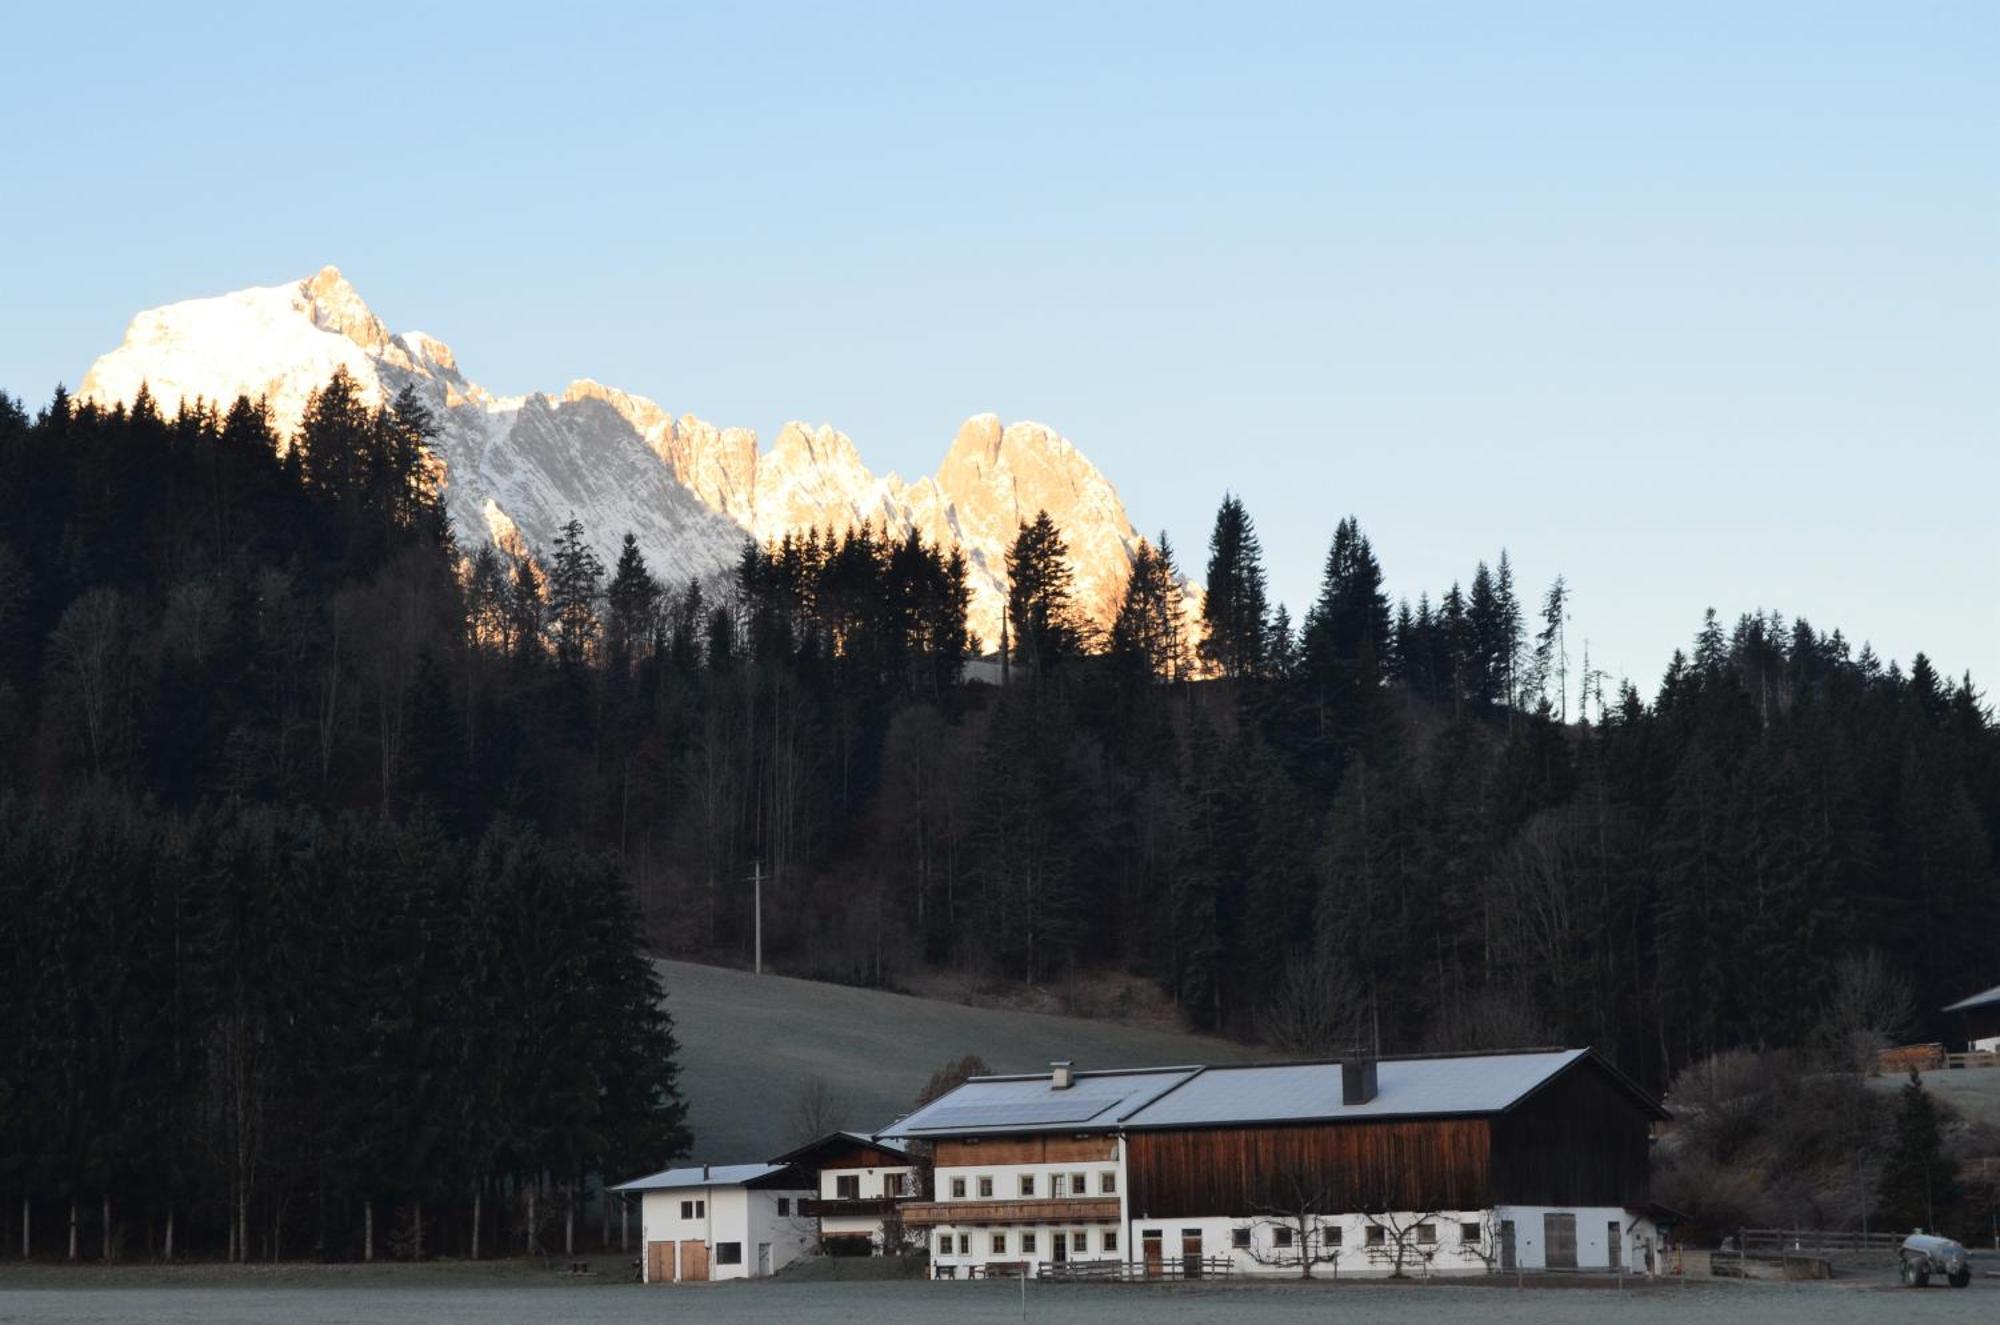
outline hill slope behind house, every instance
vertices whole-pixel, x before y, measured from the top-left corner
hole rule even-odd
[[[689,1103],[695,1160],[716,1163],[767,1157],[798,1143],[800,1094],[816,1077],[828,1083],[835,1099],[830,1122],[857,1130],[876,1130],[909,1109],[934,1071],[967,1054],[978,1054],[996,1072],[1044,1071],[1051,1059],[1070,1058],[1082,1069],[1243,1060],[1258,1055],[1253,1047],[1201,1036],[1060,1016],[987,1008],[663,959],[659,963],[681,1047],[681,1087]]]

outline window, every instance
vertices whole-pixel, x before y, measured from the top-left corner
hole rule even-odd
[[[1037,1249],[1037,1235],[1033,1232],[1024,1231],[1021,1235],[1021,1250],[1024,1255],[1033,1255]]]
[[[1064,1174],[1057,1173],[1050,1175],[1050,1196],[1055,1197],[1063,1197],[1066,1193],[1066,1178]]]
[[[1116,1252],[1118,1248],[1118,1234],[1116,1228],[1104,1228],[1101,1233],[1101,1249],[1106,1252]]]
[[[838,1199],[847,1200],[858,1199],[860,1195],[859,1184],[859,1175],[842,1175],[836,1177],[836,1195]]]
[[[1088,1251],[1088,1230],[1078,1230],[1073,1233],[1072,1246],[1077,1253],[1082,1253]]]
[[[937,1240],[937,1254],[944,1256],[950,1255],[952,1250],[952,1235],[948,1233],[939,1233]]]
[[[1115,1194],[1117,1190],[1117,1181],[1115,1171],[1105,1171],[1100,1174],[1100,1193],[1107,1195]]]
[[[1022,1174],[1019,1179],[1019,1196],[1024,1197],[1033,1197],[1036,1193],[1036,1183],[1035,1176],[1031,1174]]]
[[[1089,1188],[1086,1174],[1073,1172],[1070,1176],[1070,1188],[1073,1195],[1081,1197],[1087,1195]]]
[[[996,1233],[991,1236],[991,1250],[994,1255],[1004,1255],[1007,1251],[1007,1235],[1003,1233]]]
[[[716,1264],[721,1265],[737,1265],[742,1263],[742,1244],[738,1242],[717,1242],[716,1247]]]
[[[699,1219],[705,1217],[705,1200],[682,1200],[681,1205],[681,1218],[685,1220]]]
[[[1468,1245],[1479,1245],[1483,1239],[1483,1233],[1482,1226],[1476,1222],[1461,1222],[1460,1227],[1461,1242]]]
[[[1415,1241],[1421,1245],[1428,1245],[1437,1243],[1437,1230],[1435,1224],[1426,1222],[1418,1225],[1415,1231]]]
[[[889,1173],[884,1176],[884,1194],[893,1197],[899,1197],[906,1194],[905,1187],[906,1175],[901,1173]]]
[[[1380,1225],[1370,1225],[1366,1232],[1366,1242],[1369,1247],[1380,1247],[1386,1244],[1385,1230]]]
[[[787,1197],[779,1197],[776,1201],[777,1213],[778,1217],[788,1217],[791,1212],[791,1200]]]
[[[978,1195],[983,1198],[991,1198],[994,1194],[994,1183],[992,1177],[987,1175],[983,1175],[978,1178]]]
[[[1069,1246],[1067,1233],[1063,1231],[1056,1231],[1051,1234],[1052,1254],[1053,1260],[1058,1263],[1065,1263],[1068,1259]]]
[[[970,1244],[970,1234],[960,1233],[957,1238],[958,1248],[958,1254],[962,1256],[971,1255]]]
[[[1251,1229],[1247,1227],[1232,1228],[1232,1247],[1239,1249],[1248,1249],[1251,1245]]]
[[[1344,1239],[1344,1229],[1340,1226],[1324,1226],[1319,1230],[1323,1247],[1339,1247],[1343,1245]]]
[[[1294,1230],[1289,1227],[1280,1226],[1274,1229],[1274,1246],[1281,1248],[1288,1248],[1293,1245],[1294,1237]]]
[[[966,1180],[962,1177],[955,1177],[950,1180],[950,1194],[952,1198],[959,1199],[965,1198],[967,1191]]]

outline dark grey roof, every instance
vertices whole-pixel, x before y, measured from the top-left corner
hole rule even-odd
[[[1947,1006],[1941,1010],[1948,1012],[1964,1010],[1996,1003],[2000,1003],[2000,985]]]
[[[1380,1059],[1377,1066],[1377,1093],[1367,1103],[1343,1105],[1342,1070],[1339,1061],[1179,1067],[1141,1071],[1076,1073],[1071,1088],[1055,1090],[1048,1075],[976,1078],[885,1129],[884,1135],[908,1138],[995,1133],[1097,1132],[1127,1129],[1473,1115],[1503,1112],[1592,1054],[1586,1049],[1555,1049],[1505,1053]],[[1664,1116],[1657,1102],[1602,1061],[1598,1063],[1615,1083],[1651,1111]]]
[[[742,1164],[682,1167],[664,1171],[617,1185],[611,1191],[641,1191],[736,1186],[744,1185],[782,1173],[788,1166],[780,1164]]]

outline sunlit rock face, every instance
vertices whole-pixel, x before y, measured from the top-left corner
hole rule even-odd
[[[329,266],[303,281],[170,305],[135,316],[121,345],[95,361],[79,394],[106,404],[131,400],[144,382],[165,412],[196,397],[225,405],[241,394],[266,400],[281,433],[295,430],[311,393],[344,367],[372,404],[412,386],[437,417],[447,508],[461,536],[482,535],[513,548],[545,549],[571,514],[579,518],[608,564],[627,530],[637,537],[656,573],[672,580],[721,578],[734,566],[746,537],[767,541],[808,527],[835,533],[865,522],[894,536],[917,530],[928,540],[963,548],[971,576],[972,626],[989,648],[998,640],[1006,595],[1005,554],[1020,524],[1047,508],[1072,548],[1078,604],[1093,624],[1109,626],[1139,538],[1110,482],[1064,437],[1043,425],[976,414],[961,426],[937,474],[913,482],[870,472],[853,440],[828,424],[786,423],[762,455],[753,429],[719,426],[586,378],[559,393],[498,398],[465,377],[450,346],[420,332],[392,335],[337,269]]]

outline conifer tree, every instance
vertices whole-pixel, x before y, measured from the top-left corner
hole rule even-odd
[[[1009,589],[1007,616],[1011,629],[1014,658],[1033,677],[1047,676],[1083,652],[1083,630],[1072,596],[1073,573],[1066,543],[1045,509],[1030,523],[1022,525],[1007,558]]]
[[[1210,540],[1203,614],[1204,637],[1199,646],[1200,657],[1222,676],[1234,678],[1256,676],[1263,668],[1268,637],[1266,590],[1260,543],[1252,521],[1239,498],[1228,493],[1219,507]]]

